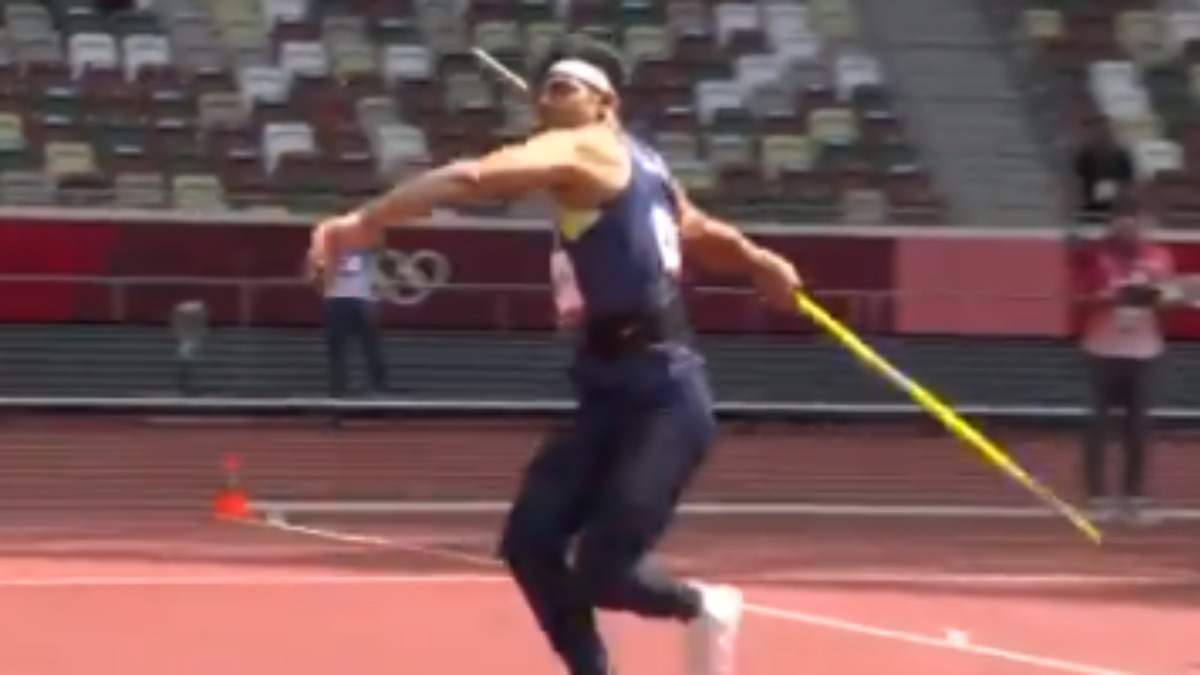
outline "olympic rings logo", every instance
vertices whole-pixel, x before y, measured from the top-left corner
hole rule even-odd
[[[449,260],[438,252],[424,249],[411,252],[407,252],[388,249],[383,251],[377,256],[372,278],[373,284],[381,298],[395,305],[412,306],[423,303],[437,291],[448,284],[453,273]]]

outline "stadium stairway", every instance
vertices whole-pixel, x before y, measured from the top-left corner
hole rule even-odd
[[[857,0],[865,39],[880,57],[889,77],[897,84],[898,96],[911,128],[929,154],[931,171],[949,199],[955,222],[975,226],[1050,226],[1057,222],[1058,207],[1054,176],[1038,144],[1002,49],[976,3],[957,0]]]

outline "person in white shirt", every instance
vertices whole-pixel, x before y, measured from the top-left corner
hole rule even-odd
[[[374,280],[378,247],[365,247],[348,250],[340,256],[333,274],[326,276],[323,281],[324,321],[328,363],[328,388],[330,397],[339,398],[347,394],[349,377],[348,358],[351,346],[356,344],[364,359],[370,386],[375,393],[383,393],[388,389],[387,372],[376,316],[377,293]]]

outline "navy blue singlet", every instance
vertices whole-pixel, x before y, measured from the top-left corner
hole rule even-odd
[[[632,315],[647,316],[666,311],[680,301],[679,275],[681,267],[681,249],[678,228],[679,210],[672,190],[669,169],[660,154],[626,134],[625,143],[631,158],[631,174],[626,187],[598,210],[561,210],[558,219],[558,237],[573,266],[577,284],[584,303],[585,323],[609,316]],[[651,347],[643,353],[630,355],[610,364],[591,363],[585,354],[577,361],[577,373],[605,380],[624,379],[635,373],[638,380],[656,371],[665,374],[682,366],[700,363],[700,358],[686,341],[668,340]]]

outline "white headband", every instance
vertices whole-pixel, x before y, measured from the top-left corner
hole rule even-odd
[[[614,88],[609,78],[603,70],[587,62],[577,59],[566,59],[555,62],[548,70],[547,76],[559,75],[569,77],[603,93],[614,94]]]

